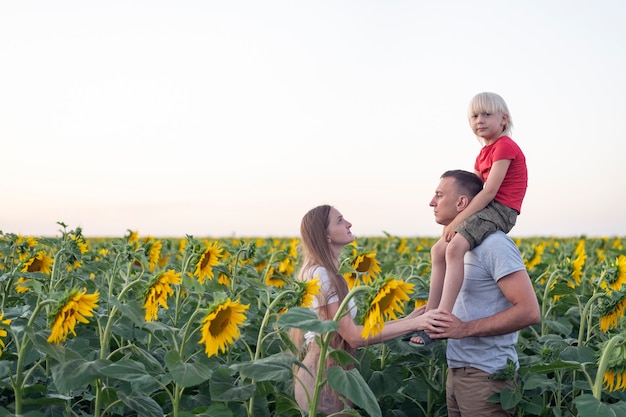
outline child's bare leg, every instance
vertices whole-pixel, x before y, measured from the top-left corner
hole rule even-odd
[[[443,280],[443,287],[439,307],[446,311],[451,312],[463,282],[464,276],[464,255],[470,248],[469,243],[465,237],[457,233],[451,241],[447,244],[445,255],[445,276]]]
[[[431,275],[428,301],[426,307],[426,311],[436,309],[440,303],[444,286],[444,277],[446,273],[446,249],[449,243],[443,238],[440,238],[431,248]],[[410,338],[411,343],[418,345],[426,345],[429,340],[428,334],[422,331]]]
[[[446,239],[441,238],[431,247],[431,273],[429,295],[426,310],[430,310],[435,309],[439,306],[444,285],[444,279],[446,272],[446,249],[449,243],[444,240]]]

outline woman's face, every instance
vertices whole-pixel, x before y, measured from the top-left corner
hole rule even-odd
[[[354,241],[354,238],[350,230],[352,224],[346,220],[338,210],[334,208],[331,208],[329,214],[329,225],[327,229],[327,236],[329,244],[340,246],[344,246]]]

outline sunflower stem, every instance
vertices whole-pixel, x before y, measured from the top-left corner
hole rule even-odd
[[[329,332],[320,337],[321,342],[319,359],[316,378],[315,387],[313,398],[309,403],[309,416],[317,416],[317,406],[319,402],[322,387],[327,382],[323,378],[328,349],[333,332]],[[349,302],[358,292],[365,291],[371,291],[372,288],[368,286],[358,286],[351,289],[340,305],[332,321],[338,322],[343,317],[345,309]]]
[[[541,316],[546,317],[548,313],[549,305],[548,300],[552,284],[553,284],[557,277],[557,273],[561,271],[557,270],[550,274],[545,286],[544,291],[542,298],[542,312]],[[547,323],[542,320],[542,336],[548,333]]]
[[[604,295],[603,293],[598,293],[593,294],[593,295],[586,303],[583,309],[581,314],[578,341],[578,346],[583,346],[583,337],[586,329],[588,318],[590,314],[590,310],[596,300]]]
[[[55,299],[48,299],[37,303],[33,312],[23,333],[22,340],[19,346],[15,374],[15,379],[13,384],[15,399],[15,413],[19,416],[22,412],[23,400],[22,395],[24,384],[26,379],[23,374],[23,369],[26,352],[26,348],[29,339],[28,334],[28,330],[32,325],[35,319],[43,307],[53,303]]]
[[[264,330],[268,323],[273,309],[284,296],[295,293],[291,290],[289,290],[279,293],[269,305],[265,312],[259,331],[257,339],[257,343],[254,355],[253,360],[254,361],[258,360],[261,354],[262,349],[263,337]],[[248,406],[248,415],[252,416],[253,409],[254,403],[254,397],[251,397]],[[251,382],[253,386],[256,381],[254,378]]]
[[[112,323],[115,316],[118,310],[117,306],[114,306],[109,314],[105,328],[100,337],[100,359],[105,359],[107,356],[107,352],[109,348],[109,336]],[[102,381],[100,377],[96,381],[96,387],[94,411],[94,417],[99,417],[101,412],[102,390]],[[142,282],[141,278],[126,284],[119,293],[117,298],[120,299],[134,284]]]
[[[608,367],[611,356],[614,348],[615,348],[626,341],[626,339],[623,335],[619,334],[610,339],[603,349],[600,359],[596,375],[595,382],[592,388],[592,393],[595,398],[599,401],[601,400],[602,389],[604,380],[604,375]]]

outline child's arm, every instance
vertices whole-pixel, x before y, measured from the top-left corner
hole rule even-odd
[[[449,242],[454,236],[456,228],[469,217],[487,206],[494,198],[503,181],[506,174],[511,163],[511,159],[502,159],[494,162],[491,169],[488,177],[482,190],[474,197],[466,208],[456,216],[450,224],[444,227],[443,237]]]

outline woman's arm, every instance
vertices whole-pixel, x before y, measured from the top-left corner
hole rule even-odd
[[[339,333],[346,342],[353,348],[384,342],[399,337],[417,330],[426,330],[430,332],[435,332],[440,331],[448,326],[452,319],[450,315],[439,310],[431,310],[422,314],[416,313],[412,313],[407,317],[386,322],[382,331],[374,336],[369,336],[366,340],[361,337],[363,326],[357,325],[349,314],[344,315],[339,321]],[[334,316],[339,308],[340,303],[336,302],[328,305],[329,312]]]

